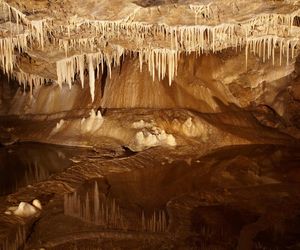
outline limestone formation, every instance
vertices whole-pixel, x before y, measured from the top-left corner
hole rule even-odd
[[[178,62],[181,54],[195,53],[199,55],[205,53],[214,53],[229,48],[244,49],[247,63],[250,52],[261,57],[263,62],[270,59],[274,65],[277,57],[281,66],[284,60],[287,65],[298,55],[300,30],[299,26],[300,6],[298,1],[282,1],[272,3],[273,8],[268,8],[268,4],[263,1],[214,1],[201,3],[192,0],[189,4],[182,4],[176,5],[168,4],[157,7],[142,7],[128,0],[121,3],[119,7],[106,3],[102,4],[89,0],[77,11],[77,1],[67,1],[63,7],[55,2],[33,1],[29,4],[24,1],[1,0],[2,9],[1,14],[1,32],[0,45],[2,70],[10,76],[14,77],[24,86],[29,85],[31,89],[36,85],[49,81],[55,82],[60,86],[65,83],[71,88],[74,81],[78,78],[84,88],[85,74],[86,69],[88,74],[91,100],[94,102],[96,78],[106,64],[111,77],[111,67],[119,65],[125,57],[130,55],[139,58],[140,71],[146,63],[148,70],[153,79],[163,80],[167,76],[170,86],[177,74]],[[37,75],[26,71],[21,58],[28,55],[31,61],[47,61],[56,72],[50,79],[45,71],[39,71]],[[95,11],[88,14],[88,4],[94,7]],[[246,9],[250,9],[256,14],[250,14]],[[173,15],[182,16],[176,19]],[[64,8],[69,9],[66,14]]]

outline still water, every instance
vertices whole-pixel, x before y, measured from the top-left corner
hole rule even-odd
[[[20,188],[46,179],[53,174],[60,172],[69,167],[72,162],[70,158],[78,151],[73,148],[47,144],[33,143],[19,143],[8,147],[0,147],[0,196],[15,192]]]

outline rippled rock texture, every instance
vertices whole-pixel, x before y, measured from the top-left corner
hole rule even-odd
[[[299,54],[300,24],[300,2],[290,0],[274,1],[260,0],[172,1],[116,0],[112,1],[78,0],[57,1],[53,0],[0,0],[0,144],[0,249],[227,249],[254,250],[300,249],[299,163],[300,59]],[[10,213],[21,203],[30,205],[37,198],[43,205],[31,216],[23,217]]]

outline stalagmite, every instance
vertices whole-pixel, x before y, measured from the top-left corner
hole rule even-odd
[[[85,119],[84,117],[81,121],[81,127],[80,129],[82,133],[93,133],[97,131],[102,125],[104,121],[103,117],[102,116],[100,111],[97,112],[97,113],[92,109],[90,113],[90,116],[87,118]]]
[[[34,215],[38,212],[38,209],[34,206],[26,202],[20,202],[19,206],[18,207],[14,212],[15,215],[26,218],[26,217],[30,217]]]

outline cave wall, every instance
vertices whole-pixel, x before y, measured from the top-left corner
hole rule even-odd
[[[270,106],[281,115],[287,114],[286,105],[288,89],[294,84],[297,74],[294,64],[279,66],[277,61],[274,67],[270,62],[262,63],[261,59],[251,55],[248,60],[248,68],[246,69],[244,51],[238,52],[228,49],[218,53],[198,56],[194,54],[182,55],[179,60],[177,75],[170,87],[167,79],[159,81],[157,78],[153,81],[148,71],[147,65],[144,65],[142,72],[140,72],[138,59],[127,55],[119,67],[113,68],[111,79],[105,71],[96,81],[96,93],[95,100],[92,104],[87,84],[82,90],[79,81],[75,81],[71,90],[65,83],[61,89],[55,84],[35,87],[31,96],[28,89],[26,93],[21,87],[9,96],[3,92],[7,92],[7,84],[16,85],[13,81],[7,83],[5,79],[1,78],[1,114],[48,114],[79,109],[104,107],[109,108],[186,108],[204,112],[218,112],[225,111],[221,108],[230,104],[242,108],[261,104]]]

